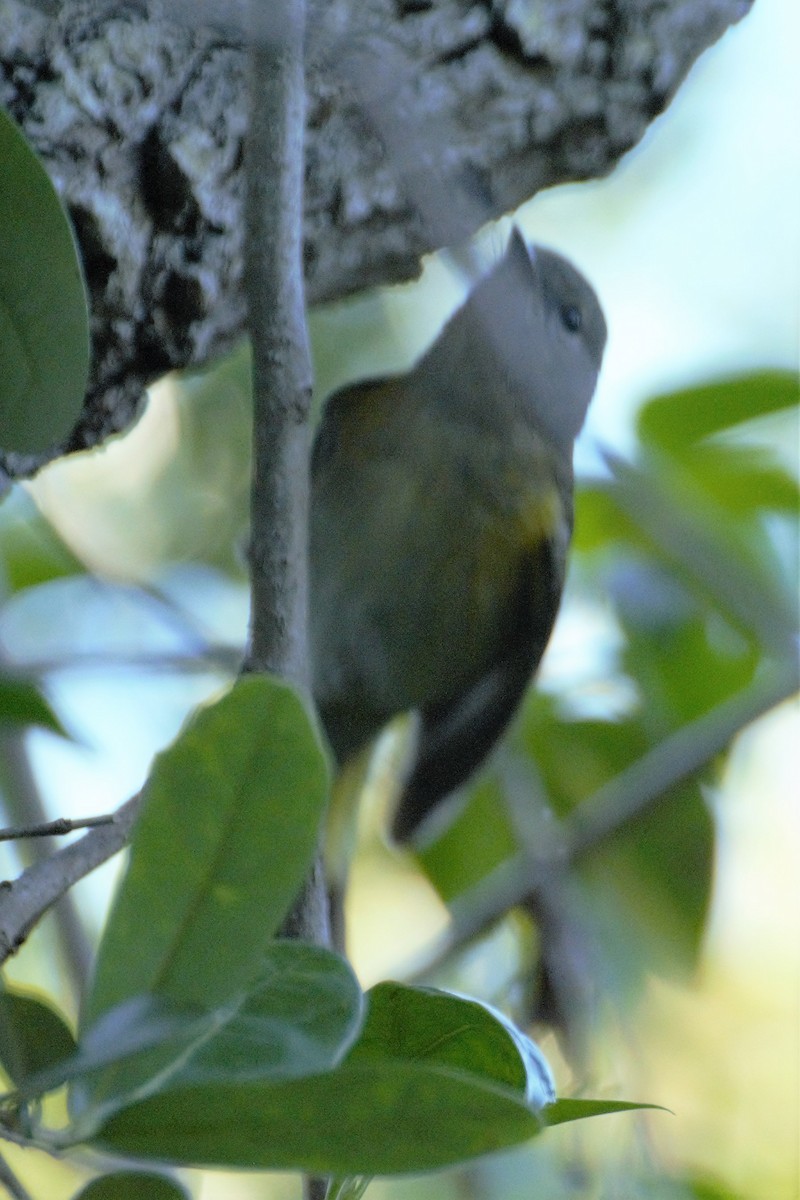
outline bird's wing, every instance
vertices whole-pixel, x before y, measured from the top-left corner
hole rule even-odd
[[[393,834],[398,841],[405,841],[439,801],[468,778],[496,743],[515,713],[544,652],[555,621],[563,583],[563,554],[553,540],[543,539],[523,556],[513,602],[509,607],[503,646],[494,664],[465,691],[437,706],[422,708],[417,755],[394,817]]]

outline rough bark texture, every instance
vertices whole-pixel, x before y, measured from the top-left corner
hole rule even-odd
[[[372,284],[406,280],[418,272],[420,255],[441,244],[443,232],[408,181],[437,177],[448,188],[476,199],[453,229],[467,234],[480,220],[506,212],[549,184],[605,175],[667,105],[695,58],[749,9],[751,0],[320,0],[311,13],[305,227],[306,287],[310,302],[328,301]],[[94,365],[84,416],[67,449],[91,445],[131,422],[145,384],[170,368],[202,363],[226,350],[243,334],[245,318],[242,257],[242,147],[246,112],[244,54],[229,32],[154,19],[145,4],[111,0],[66,0],[61,4],[0,0],[0,100],[23,125],[71,210],[82,248],[91,292]],[[18,459],[5,464],[14,474],[36,466]]]

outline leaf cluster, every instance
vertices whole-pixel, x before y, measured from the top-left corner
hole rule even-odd
[[[79,1144],[115,1154],[179,1164],[296,1169],[340,1177],[403,1173],[437,1168],[533,1137],[547,1125],[632,1106],[556,1100],[548,1067],[535,1046],[478,1002],[429,989],[382,983],[363,996],[348,964],[329,950],[274,938],[313,856],[327,790],[326,761],[302,704],[288,685],[265,677],[244,677],[219,701],[195,714],[172,747],[157,758],[148,781],[125,875],[103,935],[91,988],[85,1000],[77,1040],[52,1005],[11,991],[4,992],[1,1058],[13,1087],[4,1100],[5,1129],[40,1146],[62,1149]],[[41,1099],[66,1086],[69,1115],[67,1125],[51,1129],[42,1116]],[[131,1175],[125,1195],[148,1197],[164,1184]]]

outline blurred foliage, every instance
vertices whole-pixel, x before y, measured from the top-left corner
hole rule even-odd
[[[85,572],[85,565],[68,547],[50,522],[45,519],[27,492],[22,487],[14,488],[4,500],[0,525],[0,585],[5,596],[56,579]]]
[[[55,462],[39,475],[32,487],[38,508],[85,567],[103,577],[134,583],[152,582],[168,564],[200,561],[226,574],[244,574],[243,548],[248,517],[251,414],[249,395],[249,352],[242,346],[211,370],[164,378],[151,391],[146,409],[136,425],[122,438],[111,439],[103,448]],[[34,521],[35,537],[46,544],[44,530]]]

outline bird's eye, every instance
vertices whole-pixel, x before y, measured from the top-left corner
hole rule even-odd
[[[583,323],[582,313],[577,306],[570,304],[564,304],[560,310],[560,317],[565,328],[572,333],[578,332],[581,328]]]

